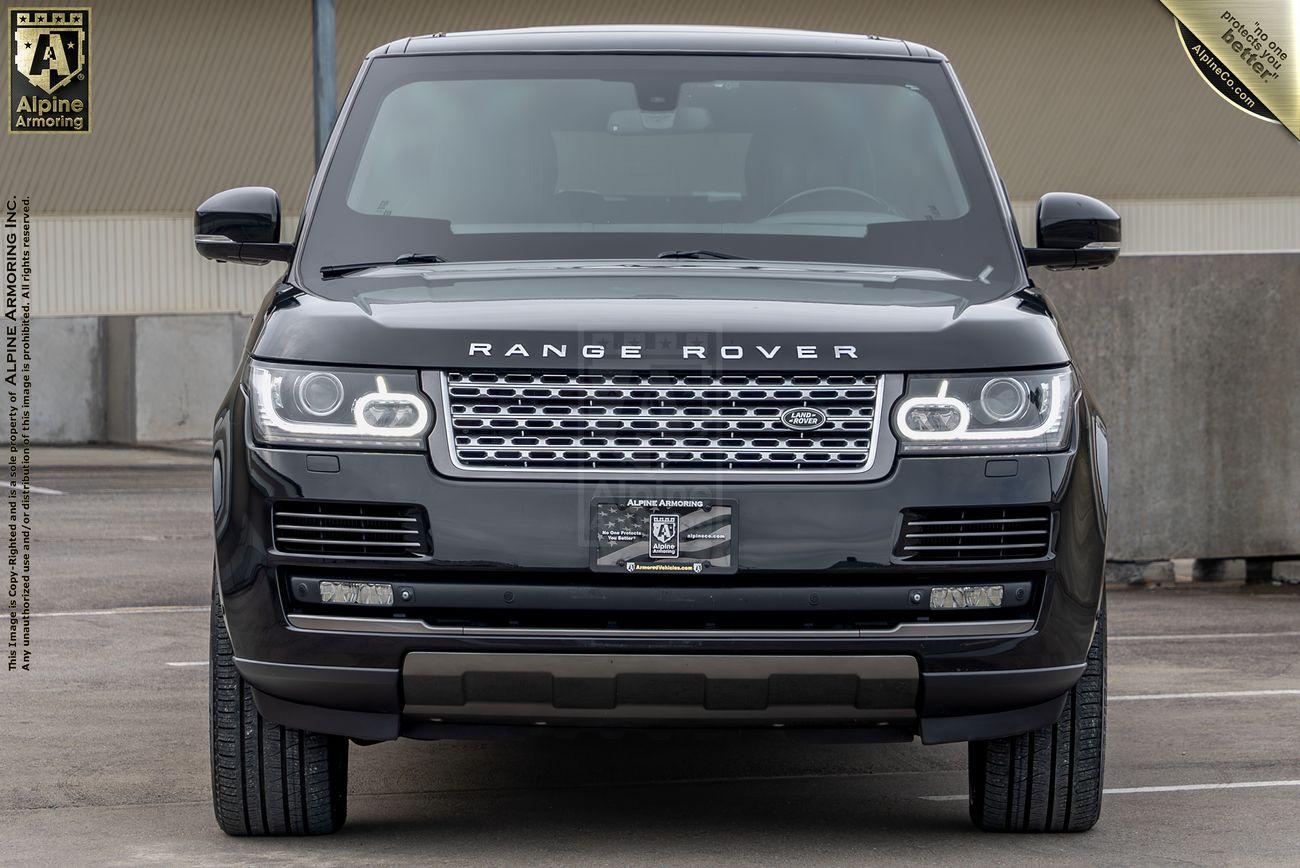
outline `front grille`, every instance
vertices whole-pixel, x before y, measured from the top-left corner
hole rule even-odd
[[[424,512],[420,507],[386,504],[321,501],[282,501],[273,506],[273,535],[275,548],[285,553],[330,557],[381,559],[414,559],[428,553],[428,531]]]
[[[1000,560],[1044,558],[1049,552],[1051,521],[1048,507],[980,507],[976,508],[941,508],[906,510],[899,538],[894,556],[911,561]]]
[[[443,391],[453,455],[456,464],[467,469],[576,471],[611,470],[636,472],[679,471],[790,473],[865,471],[871,464],[878,404],[878,379],[875,375],[847,374],[810,375],[738,374],[707,376],[668,373],[602,374],[447,372]],[[783,424],[782,413],[795,408],[811,408],[825,414],[825,422],[814,430],[794,430]]]

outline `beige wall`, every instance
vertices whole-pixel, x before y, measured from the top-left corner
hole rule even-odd
[[[583,23],[738,24],[866,33],[914,40],[944,52],[954,64],[1013,199],[1033,199],[1050,190],[1075,190],[1103,197],[1131,199],[1237,196],[1288,196],[1300,194],[1300,144],[1282,128],[1253,119],[1227,103],[1199,79],[1177,37],[1173,18],[1158,0],[808,0],[661,0],[651,3],[622,0],[511,0],[504,2],[430,2],[426,0],[338,1],[340,87],[348,82],[369,47],[407,35],[465,29]]]
[[[59,215],[36,218],[33,234],[38,281],[34,312],[49,315],[91,315],[120,313],[253,312],[280,270],[272,265],[259,268],[215,263],[199,258],[192,246],[192,220],[189,215]],[[1284,199],[1110,200],[1124,217],[1124,258],[1146,254],[1300,251],[1300,196]],[[1017,221],[1031,244],[1035,202],[1015,202]],[[289,214],[285,234],[290,237],[296,220]]]
[[[88,135],[7,135],[0,146],[0,177],[4,186],[32,196],[38,213],[71,214],[175,213],[189,211],[211,192],[239,184],[267,184],[279,188],[287,203],[302,202],[313,167],[310,83],[311,69],[309,4],[303,1],[211,0],[117,0],[86,4],[92,7],[91,77],[92,132]]]
[[[456,0],[337,0],[340,99],[369,48],[403,36],[445,30],[569,23],[731,23],[879,33],[928,43],[951,56],[979,117],[1024,229],[1029,229],[1035,198],[1051,189],[1077,190],[1110,199],[1125,219],[1125,253],[1300,251],[1300,145],[1284,129],[1247,117],[1201,83],[1175,36],[1173,20],[1157,0],[989,0],[810,0],[803,2],[568,0]],[[313,170],[310,0],[92,0],[92,134],[0,137],[0,185],[31,197],[36,214],[37,312],[55,314],[251,311],[273,279],[272,270],[220,265],[199,259],[189,244],[189,214],[205,196],[233,185],[262,184],[279,189],[288,214],[300,211]]]
[[[1172,19],[1157,0],[1001,0],[977,3],[943,0],[809,0],[801,3],[733,0],[638,2],[619,0],[477,2],[413,0],[337,0],[340,95],[369,48],[398,37],[441,30],[582,22],[739,23],[878,33],[925,42],[950,55],[966,87],[1013,198],[1031,200],[1049,189],[1071,189],[1117,199],[1300,196],[1300,145],[1282,129],[1253,119],[1227,104],[1198,79],[1175,35]],[[50,214],[185,213],[209,193],[235,184],[263,183],[280,189],[288,210],[299,210],[312,170],[309,0],[117,0],[93,3],[93,132],[88,136],[6,136],[0,146],[0,179],[33,197],[38,212]]]

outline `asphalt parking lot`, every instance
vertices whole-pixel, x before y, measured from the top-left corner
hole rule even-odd
[[[153,450],[63,449],[38,454],[34,610],[35,671],[29,675],[0,673],[0,864],[382,864],[417,861],[462,864],[978,863],[1296,864],[1300,843],[1300,594],[1278,590],[1125,590],[1111,593],[1111,671],[1105,808],[1097,829],[1084,835],[1011,837],[977,833],[966,819],[965,746],[808,744],[779,736],[668,742],[389,743],[351,750],[350,819],[340,835],[311,840],[235,840],[217,831],[210,808],[206,706],[207,602],[210,578],[208,461],[202,454]]]

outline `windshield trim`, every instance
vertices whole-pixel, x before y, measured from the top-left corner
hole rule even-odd
[[[582,272],[588,274],[612,274],[628,269],[652,271],[710,271],[728,273],[743,272],[763,276],[789,277],[806,274],[817,278],[892,283],[900,278],[949,282],[971,282],[979,279],[932,268],[922,267],[831,262],[798,262],[786,260],[697,260],[681,259],[665,260],[657,259],[593,259],[481,260],[447,263],[390,263],[376,264],[346,276],[356,278],[387,278],[395,275],[384,272],[406,275],[414,273],[440,278],[462,275],[485,277],[523,272]]]
[[[982,162],[994,192],[994,197],[1002,211],[1004,233],[1012,252],[1013,260],[1017,263],[1019,280],[1018,291],[1033,285],[1029,279],[1023,246],[1020,242],[1019,232],[1003,182],[995,166],[985,138],[965,92],[956,76],[951,63],[945,60],[943,64],[944,72],[957,96],[980,152]]]
[[[479,49],[398,52],[393,54],[370,54],[365,57],[341,105],[312,179],[294,237],[294,254],[284,278],[291,284],[311,291],[312,282],[303,279],[303,241],[315,222],[318,207],[348,121],[357,107],[358,95],[374,64],[394,61],[406,57],[486,55],[641,56],[664,56],[817,58],[869,60],[876,62],[941,64],[944,75],[953,90],[979,153],[979,161],[1002,217],[1001,225],[1015,270],[1007,295],[1034,286],[1028,275],[1024,252],[1010,202],[968,98],[957,77],[950,61],[944,56],[899,55],[846,52],[719,49],[715,50],[614,48],[597,50],[523,49],[513,47],[499,50]],[[786,260],[771,262],[791,270],[824,266],[851,269],[896,268],[892,266],[874,266],[861,263],[820,263]],[[702,267],[727,266],[721,261],[669,260],[671,266]],[[651,260],[645,267],[664,267],[664,262]],[[538,260],[554,267],[564,260]],[[945,279],[978,280],[952,274]],[[940,269],[915,268],[949,276]],[[898,273],[910,273],[905,266],[898,266]],[[753,265],[760,260],[743,260],[744,265]],[[492,264],[487,260],[476,260],[481,264]],[[584,262],[605,262],[601,260],[580,260]],[[509,261],[524,264],[530,260]]]

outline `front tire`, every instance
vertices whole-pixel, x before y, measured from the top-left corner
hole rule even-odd
[[[976,826],[987,831],[1029,832],[1034,831],[1086,831],[1094,826],[1100,815],[1103,787],[1106,702],[1106,614],[1103,600],[1083,676],[1068,695],[1060,718],[1050,726],[1014,737],[968,743],[970,816]]]
[[[346,818],[347,739],[280,726],[263,718],[256,708],[251,688],[238,673],[220,599],[214,580],[211,616],[210,673],[210,727],[213,803],[218,826],[231,836],[308,835],[331,833],[341,828]]]

